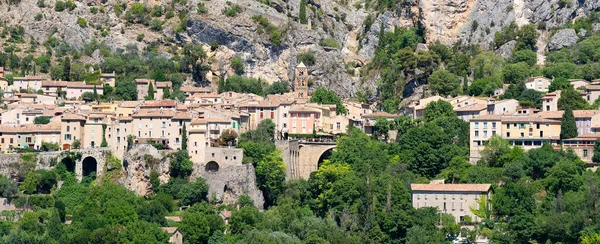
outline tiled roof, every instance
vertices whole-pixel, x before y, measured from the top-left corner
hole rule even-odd
[[[584,87],[586,88],[584,89],[589,90],[600,90],[600,85],[589,85]]]
[[[178,228],[176,227],[161,227],[162,230],[169,233],[170,234],[174,234],[177,230],[178,232]]]
[[[491,184],[411,184],[411,191],[434,191],[455,192],[486,192],[490,190]]]
[[[119,117],[119,121],[131,121],[134,119],[131,117]]]
[[[67,87],[70,88],[78,88],[93,89],[94,87],[94,85],[88,85],[84,82],[67,82]]]
[[[72,113],[66,113],[61,116],[62,121],[63,120],[86,120],[85,118],[79,115]]]
[[[189,113],[183,112],[179,112],[174,115],[172,119],[179,119],[183,120],[185,119],[190,120],[192,119],[192,115]]]
[[[493,115],[483,115],[470,119],[470,121],[489,121],[487,120],[496,121],[500,121],[502,119],[502,115],[495,115],[491,114]]]
[[[573,110],[573,114],[575,118],[590,118],[594,116],[595,115],[600,113],[600,110]],[[543,111],[536,114],[544,118],[553,119],[561,119],[564,113],[564,111]]]
[[[139,101],[123,101],[119,106],[123,108],[134,108],[141,104],[141,102]]]
[[[22,93],[16,93],[13,95],[23,98],[37,98],[38,94],[34,94]]]
[[[175,222],[181,222],[181,217],[179,216],[165,216],[165,219],[174,221]]]
[[[184,86],[179,88],[181,89],[180,90],[185,93],[206,93],[211,92],[210,89],[202,87]]]
[[[150,79],[135,79],[136,84],[137,83],[144,84],[148,84],[150,82],[154,82],[154,80]]]
[[[487,104],[479,103],[474,103],[476,104],[472,104],[456,108],[457,109],[453,109],[457,112],[472,111],[481,111],[487,109]]]
[[[42,80],[42,77],[40,76],[27,76],[23,77],[14,77],[13,80]]]
[[[160,100],[162,101],[146,103],[140,106],[142,108],[152,108],[169,107],[176,107],[177,105],[177,101],[173,100]]]
[[[397,115],[392,114],[385,112],[375,112],[370,114],[364,115],[363,116],[363,117],[368,118],[375,118],[379,117],[390,118],[395,118],[399,116]]]
[[[4,132],[5,133],[25,133],[48,132],[60,132],[61,130],[61,124],[59,123],[51,123],[47,124],[30,124],[13,126],[9,125],[0,125],[0,131]]]
[[[48,81],[44,80],[43,82],[42,80],[42,87],[67,87],[67,86],[69,82],[65,81]]]
[[[295,105],[290,108],[290,112],[314,112],[316,113],[321,112],[320,109],[312,107],[311,107],[304,105]]]
[[[161,109],[162,110],[140,110],[133,114],[132,116],[133,118],[142,117],[161,117],[165,118],[167,117],[169,118],[174,116],[176,114],[173,112],[174,111]]]
[[[159,88],[172,87],[172,83],[168,81],[164,81],[166,82],[156,82],[156,87]]]
[[[579,135],[578,137],[567,139],[563,139],[566,140],[594,140],[600,138],[600,134],[585,133],[586,134]]]

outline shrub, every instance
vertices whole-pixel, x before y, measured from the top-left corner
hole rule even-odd
[[[65,4],[65,7],[69,9],[70,10],[74,10],[76,7],[75,3],[71,0],[67,0]]]
[[[162,30],[162,28],[163,22],[161,20],[157,19],[154,19],[151,21],[150,28],[152,31],[157,31],[157,32]]]
[[[298,62],[301,62],[308,66],[310,66],[314,65],[316,61],[316,57],[315,56],[312,52],[308,51],[303,53],[298,54],[297,59]]]
[[[56,0],[55,7],[55,11],[60,12],[64,11],[66,7],[65,2],[58,0],[57,2]]]
[[[232,6],[224,9],[223,12],[223,14],[229,17],[233,17],[237,16],[237,14],[242,12],[244,10],[238,5],[236,4]]]
[[[117,4],[119,3],[113,5],[113,7],[114,11],[117,16],[120,16],[124,10],[124,6],[121,4]]]
[[[86,19],[79,17],[77,20],[78,25],[83,28],[86,28],[88,25],[87,21],[86,20]]]
[[[338,49],[341,48],[340,44],[333,38],[327,38],[322,40],[321,40],[319,44],[324,47],[329,47]]]
[[[39,14],[38,12],[34,18],[37,22],[38,21],[42,20],[42,19],[44,16],[41,12]]]
[[[271,43],[277,46],[281,44],[281,33],[277,28],[277,27],[270,23],[267,18],[266,18],[261,15],[256,15],[251,18],[255,21],[255,22],[259,24],[259,32],[266,31],[269,35]]]
[[[156,17],[161,17],[163,13],[163,10],[161,6],[160,5],[157,5],[153,6],[153,7],[151,11],[151,16]]]
[[[90,10],[90,12],[94,14],[98,13],[98,8],[96,7],[91,7]]]
[[[198,9],[197,10],[199,14],[204,14],[208,12],[208,10],[205,6],[204,3],[201,2],[197,4]]]
[[[239,75],[244,73],[244,63],[240,57],[239,56],[235,56],[234,58],[233,56],[231,63],[231,67],[234,69],[235,73]]]
[[[37,6],[40,8],[44,8],[46,7],[45,2],[45,0],[38,0],[37,2]]]
[[[140,42],[144,39],[145,35],[142,33],[140,34],[138,34],[136,38],[137,41]]]

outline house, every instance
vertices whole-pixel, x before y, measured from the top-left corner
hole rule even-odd
[[[20,91],[23,90],[30,90],[34,92],[37,92],[37,90],[41,89],[42,81],[42,77],[40,76],[27,76],[23,77],[14,77],[13,79],[13,83],[12,87],[7,88],[10,90]]]
[[[169,243],[182,244],[183,242],[182,232],[176,227],[161,227],[162,230],[170,234]]]
[[[547,94],[542,97],[542,111],[557,111],[558,109],[558,101],[560,98],[561,92],[562,91],[558,90]]]
[[[182,86],[181,88],[180,86],[180,91],[182,91],[186,97],[189,97],[194,95],[195,94],[206,94],[211,93],[211,90],[208,88],[200,87],[186,86]]]
[[[4,68],[5,67],[0,66],[0,77],[4,77],[5,74],[3,73],[5,73]]]
[[[581,135],[591,133],[596,133],[593,129],[594,122],[600,122],[600,110],[573,110],[573,114],[575,118],[578,134]],[[564,111],[547,111],[538,113],[538,115],[544,118],[548,119],[552,119],[557,121],[561,121]]]
[[[102,73],[100,76],[100,81],[104,84],[108,85],[112,87],[115,87],[116,81],[116,76],[114,71],[111,73]]]
[[[590,84],[588,81],[581,79],[569,79],[569,81],[573,87],[575,89],[584,88]]]
[[[573,151],[580,159],[587,163],[593,163],[592,158],[594,153],[594,149],[595,141],[600,138],[600,134],[586,133],[574,138],[566,139],[562,140],[562,146],[566,149],[574,150]]]
[[[222,218],[224,220],[225,224],[228,224],[228,221],[232,214],[232,211],[222,210],[224,211],[220,211],[219,214]]]
[[[587,85],[589,86],[585,86],[583,95],[584,97],[590,104],[600,97],[600,85]]]
[[[66,81],[49,81],[43,80],[45,81],[42,81],[41,89],[42,89],[45,95],[54,96],[59,96],[62,94],[66,95],[67,89],[67,85],[70,83]]]
[[[166,221],[167,220],[170,220],[178,223],[181,222],[181,217],[179,216],[165,216]]]
[[[411,102],[407,107],[405,114],[409,116],[414,119],[424,117],[424,112],[427,105],[431,102],[440,100],[444,100],[444,98],[438,95],[434,96],[418,100],[418,101]]]
[[[497,135],[509,141],[512,146],[519,146],[526,150],[542,147],[543,143],[548,143],[556,145],[560,136],[560,120],[550,119],[537,114],[518,114],[516,115],[486,115],[471,119],[470,124],[470,162],[475,164],[481,157],[481,153],[488,141],[492,136]]]
[[[67,82],[67,89],[66,98],[69,99],[79,99],[83,94],[87,92],[94,93],[94,89],[98,95],[102,95],[103,91],[102,87],[98,88],[94,85],[88,85],[84,82]]]
[[[156,90],[156,88],[155,81],[152,79],[135,79],[137,91],[137,96],[138,100],[141,100],[145,98],[148,94],[148,89],[150,84],[152,84],[154,90]]]
[[[491,184],[411,184],[412,207],[417,208],[432,207],[437,208],[439,212],[453,215],[458,223],[465,223],[470,218],[472,222],[480,222],[482,219],[474,214],[470,208],[477,209],[481,207],[479,203],[482,199],[489,209],[491,195]]]
[[[508,99],[504,100],[499,100],[495,101],[492,103],[488,103],[488,114],[498,114],[496,115],[505,114],[511,114],[516,112],[519,106],[519,101],[515,99]]]
[[[166,99],[164,97],[164,92],[167,88],[170,92],[172,88],[172,83],[168,81],[164,81],[166,82],[156,82],[156,85],[154,89],[155,94],[154,96],[156,100],[162,99]]]
[[[6,91],[8,88],[8,80],[0,75],[0,91]]]
[[[526,83],[525,84],[526,89],[537,90],[535,91],[542,92],[547,92],[552,81],[552,79],[540,76],[536,76],[538,77],[530,77]]]
[[[362,129],[364,133],[368,135],[372,135],[373,133],[373,127],[375,124],[377,119],[381,117],[382,118],[384,118],[389,121],[389,120],[393,120],[400,116],[384,112],[377,112],[369,114],[365,115],[362,116],[365,120],[365,122]]]

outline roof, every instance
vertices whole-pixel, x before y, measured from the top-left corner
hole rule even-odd
[[[165,216],[165,219],[170,220],[177,222],[181,222],[181,217],[179,216]]]
[[[154,80],[150,79],[135,79],[136,84],[137,83],[144,84],[148,84],[150,82],[154,82]]]
[[[84,82],[67,82],[67,87],[70,88],[80,88],[91,89],[95,87],[95,85],[88,85]]]
[[[172,119],[189,120],[193,119],[192,118],[192,115],[189,113],[183,112],[179,112],[174,115]]]
[[[0,130],[4,133],[28,133],[51,132],[60,132],[61,130],[61,124],[59,123],[50,123],[48,124],[30,124],[13,126],[11,125],[0,125]]]
[[[600,134],[584,133],[586,134],[579,135],[579,136],[574,138],[564,139],[565,140],[595,140],[599,138],[600,138]]]
[[[37,98],[38,94],[34,94],[22,93],[16,93],[13,95],[23,98]]]
[[[411,184],[411,191],[434,191],[455,192],[488,192],[492,184]]]
[[[42,80],[42,77],[40,76],[27,76],[23,77],[14,77],[13,80]]]
[[[573,114],[575,118],[590,118],[594,116],[595,115],[600,113],[600,110],[573,110]],[[561,119],[563,114],[564,114],[564,111],[543,111],[536,114],[544,118],[551,119]]]
[[[363,117],[368,118],[375,118],[379,117],[390,118],[395,118],[400,116],[392,114],[385,112],[375,112],[370,114],[364,115],[363,116]]]
[[[474,111],[481,111],[487,109],[487,104],[479,103],[474,103],[476,104],[472,104],[461,107],[454,109],[457,112]]]
[[[585,86],[585,89],[590,90],[600,90],[600,85],[589,85]]]
[[[164,81],[166,82],[156,82],[156,87],[159,88],[172,87],[172,83],[168,81]]]
[[[159,110],[140,110],[133,114],[132,116],[133,118],[144,117],[158,117],[169,118],[174,116],[175,114],[174,112],[170,110],[161,109]]]
[[[86,120],[85,118],[79,115],[72,113],[66,113],[60,118],[63,120]]]
[[[184,86],[179,88],[181,89],[180,90],[185,93],[197,93],[202,92],[206,93],[210,92],[210,89],[202,87]]]
[[[169,234],[173,234],[178,231],[180,230],[176,227],[161,227],[162,230],[169,233]]]
[[[301,63],[296,67],[301,68],[306,68],[306,66],[303,62],[299,62]]]
[[[42,80],[42,87],[67,87],[67,86],[69,82],[65,81],[48,81],[44,80],[43,82]]]
[[[225,211],[220,211],[220,215],[227,219],[231,217],[232,213],[232,211],[228,211],[224,210]]]
[[[558,95],[560,95],[561,91],[562,90],[558,90],[550,93],[548,93],[542,97],[542,99],[546,98],[555,97]]]
[[[126,108],[134,108],[141,104],[141,102],[139,101],[123,101],[119,106],[119,107]]]
[[[317,113],[321,111],[317,108],[311,107],[304,105],[295,105],[290,108],[290,112],[312,112]]]
[[[149,103],[146,103],[140,106],[142,108],[152,108],[169,107],[175,107],[177,106],[177,102],[174,100],[161,100],[161,101]]]

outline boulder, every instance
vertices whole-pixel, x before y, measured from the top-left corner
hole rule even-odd
[[[577,35],[574,29],[564,29],[562,30],[561,30],[553,36],[552,36],[550,41],[548,44],[548,51],[558,50],[575,45],[577,43],[578,39]]]
[[[600,23],[593,23],[592,26],[592,31],[595,32],[599,30],[600,30]]]
[[[418,53],[422,51],[423,52],[429,52],[429,50],[426,44],[422,43],[418,43],[415,50],[415,53]]]
[[[512,57],[514,48],[515,48],[516,43],[515,39],[504,44],[498,48],[495,52],[495,54],[504,58],[504,59],[508,59]]]

